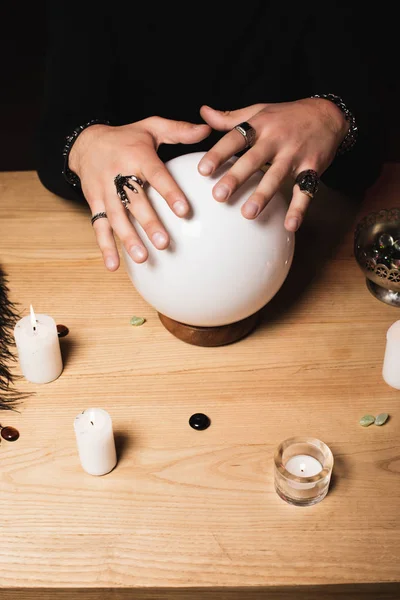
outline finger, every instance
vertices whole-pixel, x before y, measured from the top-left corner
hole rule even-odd
[[[97,219],[93,224],[93,228],[96,238],[97,243],[102,253],[105,266],[108,270],[113,271],[117,270],[120,264],[118,251],[111,226],[107,218]],[[95,211],[99,213],[104,211]]]
[[[146,181],[162,196],[173,211],[177,216],[182,217],[186,216],[190,212],[190,207],[185,195],[176,182],[161,159],[153,152],[151,155],[142,157],[143,161],[143,174]]]
[[[296,184],[293,189],[293,193],[292,198],[286,215],[284,225],[287,231],[294,232],[298,230],[303,220],[309,205],[311,201],[310,197],[302,192]]]
[[[257,217],[280,188],[291,169],[291,162],[287,157],[274,160],[270,167],[261,180],[256,189],[242,206],[241,211],[243,216],[248,219],[253,219]]]
[[[111,184],[106,189],[106,210],[109,222],[114,232],[118,237],[128,253],[136,263],[143,263],[148,257],[148,252],[141,239],[129,218],[129,211],[123,205],[116,193],[115,187]],[[110,177],[111,182],[114,180]]]
[[[215,199],[220,202],[227,201],[232,194],[254,173],[262,167],[265,163],[265,153],[254,147],[236,161],[233,165],[218,182],[214,185],[212,192]],[[220,154],[218,159],[225,163],[226,158]]]
[[[262,103],[256,104],[240,109],[232,111],[222,111],[214,109],[210,106],[204,105],[200,108],[200,113],[203,119],[214,129],[222,131],[227,131],[231,129],[241,122],[246,121],[250,119],[267,105]]]
[[[243,135],[235,129],[233,129],[222,137],[201,159],[198,164],[198,169],[199,173],[205,176],[211,175],[217,168],[226,162],[230,158],[239,152],[245,149],[247,144]]]
[[[285,219],[285,228],[289,231],[297,231],[303,221],[305,214],[312,199],[313,194],[316,190],[315,189],[311,195],[309,191],[301,190],[299,185],[295,182],[293,189],[293,195]],[[316,161],[310,161],[306,164],[301,164],[299,168],[296,169],[296,175],[310,169],[316,173],[320,172],[319,166],[318,166]],[[317,178],[317,188],[318,186],[318,180]]]
[[[142,227],[149,239],[157,249],[161,250],[167,248],[170,242],[170,238],[166,230],[153,207],[149,201],[144,189],[137,187],[137,193],[128,192],[128,197],[131,201],[127,206],[129,211]]]
[[[92,226],[99,248],[102,253],[104,264],[108,270],[113,271],[118,269],[120,263],[119,256],[114,236],[108,218],[96,219]],[[82,184],[82,190],[91,210],[92,216],[98,213],[106,212],[104,201],[104,195],[101,188],[94,189]]]
[[[179,143],[188,144],[198,143],[210,135],[211,131],[211,127],[207,124],[196,124],[184,121],[171,120],[158,117],[153,117],[148,127],[159,144],[164,143],[175,144]]]

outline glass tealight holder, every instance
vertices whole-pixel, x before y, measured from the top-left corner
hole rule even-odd
[[[321,501],[326,495],[329,488],[334,461],[330,448],[323,442],[317,439],[309,437],[293,437],[280,443],[275,453],[274,460],[274,468],[275,488],[277,493],[287,503],[298,506],[311,506]]]

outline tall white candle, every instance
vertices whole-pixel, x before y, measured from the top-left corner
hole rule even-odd
[[[25,378],[32,383],[48,383],[58,378],[63,370],[63,365],[60,344],[56,324],[53,318],[44,314],[35,315],[31,305],[29,314],[17,322],[14,328],[14,335],[20,367]]]
[[[100,408],[90,408],[85,410],[76,417],[74,421],[74,427],[78,449],[79,456],[82,467],[87,473],[98,476],[107,474],[114,468],[117,462],[117,457],[111,417],[108,412]]]
[[[386,336],[386,344],[383,365],[382,375],[385,382],[393,388],[400,389],[400,319],[391,325],[388,330]]]

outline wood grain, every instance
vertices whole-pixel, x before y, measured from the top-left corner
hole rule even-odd
[[[370,294],[353,255],[353,230],[358,219],[372,209],[397,206],[400,189],[400,165],[388,164],[363,204],[322,188],[296,238],[295,258],[287,280],[273,300],[263,309],[260,323],[249,336],[229,346],[207,348],[183,343],[164,328],[157,314],[136,292],[122,266],[115,274],[105,270],[95,241],[88,210],[52,195],[42,187],[34,172],[0,173],[0,263],[8,276],[10,295],[24,316],[30,305],[70,328],[70,335],[60,340],[65,365],[61,378],[49,384],[35,385],[20,378],[18,388],[33,395],[20,406],[20,413],[0,413],[0,424],[16,426],[22,435],[17,442],[0,444],[0,591],[2,600],[42,597],[85,599],[222,598],[400,598],[400,392],[387,386],[381,376],[386,330],[400,315],[397,309],[379,302]],[[318,437],[330,446],[336,459],[330,492],[320,505],[298,509],[283,502],[274,491],[272,456],[279,441],[301,433]],[[100,406],[111,412],[119,457],[117,469],[102,478],[88,476],[79,465],[72,421],[78,412],[91,406]],[[357,422],[363,414],[385,412],[392,416],[384,427],[361,428]],[[210,415],[211,427],[201,433],[190,428],[187,421],[194,411]],[[132,314],[146,317],[145,325],[133,328],[129,323]]]

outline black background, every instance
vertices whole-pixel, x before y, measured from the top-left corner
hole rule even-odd
[[[0,171],[15,171],[35,169],[35,157],[33,140],[41,103],[46,44],[44,26],[45,3],[37,2],[22,4],[16,3],[10,4],[2,12],[2,32],[0,41],[1,71],[0,102]],[[399,54],[395,40],[398,34],[395,30],[395,20],[382,11],[380,15],[375,13],[373,26],[369,24],[374,53],[380,76],[379,86],[382,94],[382,126],[386,132],[386,142],[384,151],[386,160],[396,162],[400,160],[400,109],[398,63]],[[73,86],[73,78],[71,74],[66,74],[70,79]],[[73,32],[71,32],[71,43],[73,43]]]

